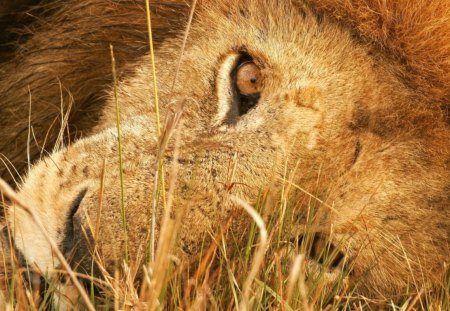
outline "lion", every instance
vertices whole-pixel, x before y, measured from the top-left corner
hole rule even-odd
[[[0,149],[23,177],[23,182],[18,182],[18,198],[32,210],[24,211],[16,199],[6,205],[6,220],[18,254],[41,271],[51,271],[61,265],[50,244],[49,237],[78,271],[90,271],[95,250],[100,248],[106,269],[113,271],[119,257],[143,262],[149,239],[149,228],[156,224],[154,238],[159,235],[165,207],[155,203],[167,194],[172,217],[181,219],[173,254],[186,263],[200,254],[205,239],[232,218],[231,230],[243,236],[250,225],[247,215],[236,213],[238,198],[253,205],[265,185],[275,198],[286,183],[311,195],[311,199],[320,204],[309,230],[332,245],[351,269],[348,278],[359,294],[374,298],[401,296],[412,288],[440,288],[449,261],[450,221],[450,134],[448,112],[450,93],[450,5],[446,1],[381,3],[377,1],[229,0],[198,1],[186,38],[182,35],[191,9],[182,1],[173,0],[153,4],[154,60],[148,48],[144,1],[93,0],[56,2],[45,1],[31,8],[43,16],[25,25],[33,35],[24,38],[1,67],[0,90],[2,96]],[[301,240],[310,220],[297,210],[297,222],[289,229],[292,239]],[[265,214],[275,213],[277,204],[268,202]],[[286,167],[292,168],[292,176],[286,177]],[[13,173],[8,181],[22,179]],[[45,228],[45,234],[36,223],[36,218]],[[56,149],[45,154],[49,147]]]

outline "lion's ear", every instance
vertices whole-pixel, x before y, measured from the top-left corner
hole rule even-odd
[[[414,89],[426,94],[431,103],[443,103],[450,94],[449,86],[450,78],[450,0],[435,0],[431,1],[413,0],[384,1],[372,0],[317,0],[310,3],[321,12],[332,16],[355,29],[360,36],[380,47],[389,54],[393,54],[405,65],[408,81]]]

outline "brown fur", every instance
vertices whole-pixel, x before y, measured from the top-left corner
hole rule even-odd
[[[225,221],[236,206],[229,201],[228,182],[243,183],[244,187],[233,187],[231,192],[249,201],[254,200],[260,187],[272,179],[283,176],[285,159],[291,165],[300,164],[294,182],[307,189],[315,185],[319,169],[322,173],[320,183],[325,203],[318,212],[316,231],[326,235],[332,234],[332,242],[341,246],[353,268],[351,279],[361,293],[374,297],[403,294],[410,285],[439,287],[449,255],[450,225],[449,192],[450,134],[446,118],[449,93],[449,6],[443,1],[434,1],[429,6],[399,2],[391,6],[373,2],[310,1],[305,5],[298,1],[201,1],[192,28],[175,88],[171,88],[181,44],[181,38],[165,32],[174,22],[167,23],[156,8],[156,35],[160,37],[157,53],[158,79],[163,119],[171,116],[176,103],[184,104],[178,185],[174,198],[174,211],[184,214],[177,255],[188,259],[198,252],[205,234]],[[107,161],[102,225],[97,239],[105,259],[113,261],[124,247],[120,217],[119,185],[114,96],[105,91],[111,83],[108,45],[114,43],[121,77],[117,95],[122,108],[126,198],[130,251],[134,257],[144,245],[149,221],[147,206],[150,197],[157,151],[155,113],[150,103],[154,101],[149,57],[145,55],[145,26],[141,5],[126,1],[114,5],[104,0],[92,0],[81,3],[68,1],[44,22],[37,22],[33,29],[36,34],[18,51],[16,59],[2,66],[3,75],[0,79],[2,102],[0,150],[18,163],[24,162],[27,131],[29,84],[31,89],[33,126],[40,145],[53,119],[58,116],[61,96],[58,80],[73,94],[74,106],[69,124],[92,135],[36,164],[21,187],[20,193],[46,222],[48,230],[58,243],[65,239],[60,227],[67,223],[67,213],[75,197],[84,189],[89,189],[74,219],[74,240],[80,243],[74,258],[88,267],[82,259],[90,250],[89,238],[85,239],[81,227],[86,229],[98,213],[99,182],[103,160]],[[243,49],[263,67],[264,91],[256,108],[243,116],[231,116],[231,126],[218,121],[220,106],[227,102],[227,84],[216,77],[224,70],[223,63]],[[52,267],[51,250],[24,214],[17,210],[9,219],[23,241],[18,247],[30,261],[34,261],[43,269]],[[239,159],[234,179],[230,181],[228,163],[237,151]],[[165,160],[170,170],[173,150],[169,147]],[[245,222],[238,222],[233,230],[244,231]],[[54,107],[50,115],[40,113],[44,107]],[[302,232],[303,225],[301,220],[292,232]],[[279,182],[273,181],[272,193],[277,194]],[[180,17],[169,12],[168,16],[178,22]],[[91,24],[101,25],[94,32]],[[85,10],[93,12],[90,20]],[[33,158],[40,150],[34,147]],[[54,142],[55,133],[48,140]]]
[[[0,0],[0,58],[3,60],[8,55],[7,51],[11,49],[11,47],[8,48],[9,44],[13,43],[13,31],[10,30],[18,25],[22,25],[26,24],[26,12],[29,6],[38,1],[33,0],[17,0],[13,1],[7,0]]]
[[[3,63],[0,69],[0,92],[2,96],[0,111],[0,126],[4,129],[0,137],[0,149],[6,163],[0,167],[0,177],[10,181],[18,177],[14,170],[22,174],[27,166],[26,157],[27,145],[28,131],[28,102],[33,101],[31,120],[33,128],[30,145],[30,159],[35,160],[52,149],[61,127],[61,106],[66,114],[71,106],[65,143],[89,132],[97,120],[106,94],[105,89],[109,87],[112,78],[109,51],[110,44],[115,47],[116,65],[119,79],[131,71],[127,67],[148,51],[146,28],[146,19],[143,6],[131,0],[121,1],[119,5],[113,1],[75,1],[62,2],[58,1],[46,1],[37,9],[35,21],[25,29],[20,31],[22,37],[31,37],[18,48],[13,59]],[[174,1],[164,1],[162,5],[156,1],[152,7],[155,13],[154,30],[156,46],[177,27],[185,5]],[[38,14],[43,7],[45,13]],[[13,31],[18,32],[16,25]]]

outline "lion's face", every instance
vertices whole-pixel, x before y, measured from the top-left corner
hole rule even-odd
[[[112,90],[96,133],[51,156],[34,167],[20,192],[43,217],[54,219],[47,228],[62,246],[85,238],[83,231],[99,241],[104,257],[112,261],[125,244],[121,214],[119,161],[116,122],[116,99],[121,108],[124,198],[127,214],[130,253],[136,255],[147,243],[151,215],[149,207],[154,195],[155,173],[161,149],[168,179],[176,178],[176,187],[172,194],[174,212],[183,214],[179,255],[191,257],[197,253],[204,236],[224,222],[238,206],[230,198],[231,194],[253,203],[261,190],[268,186],[275,198],[286,183],[307,193],[318,193],[310,198],[321,206],[314,218],[312,230],[329,239],[345,256],[362,291],[388,293],[403,289],[412,275],[421,282],[439,277],[442,261],[448,256],[448,243],[432,242],[448,238],[449,227],[444,166],[449,151],[438,142],[449,136],[440,126],[430,126],[436,116],[421,106],[418,98],[397,77],[397,68],[381,54],[359,44],[349,30],[297,3],[270,1],[264,7],[258,1],[216,1],[199,5],[178,69],[178,59],[183,41],[181,37],[167,40],[156,53],[157,82],[161,119],[174,126],[161,129],[166,138],[158,141],[151,57],[146,57],[136,64],[133,76],[119,82],[116,92]],[[51,254],[41,257],[46,241],[37,242],[35,230],[23,214],[20,219],[10,222],[24,239],[17,245],[29,260],[35,260],[44,268],[52,265]],[[302,236],[306,219],[301,216],[292,232],[292,239]],[[92,223],[99,216],[99,192],[103,198],[100,227],[93,231]],[[67,236],[60,230],[68,224],[73,227],[73,236]],[[89,249],[89,242],[78,253],[80,259]],[[277,204],[273,201],[265,213],[275,212]],[[72,205],[81,192],[83,196],[80,204]],[[235,228],[244,231],[247,223],[243,222]],[[156,216],[159,221],[163,215],[160,208]],[[308,208],[297,207],[299,215]],[[427,160],[439,153],[434,161]],[[177,176],[171,174],[176,166]]]

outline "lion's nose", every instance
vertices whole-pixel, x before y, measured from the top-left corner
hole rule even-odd
[[[74,218],[79,208],[82,201],[86,195],[88,189],[84,188],[76,196],[71,204],[66,216],[63,235],[63,239],[60,246],[61,250],[65,255],[69,254],[72,250],[76,243],[74,240]]]

